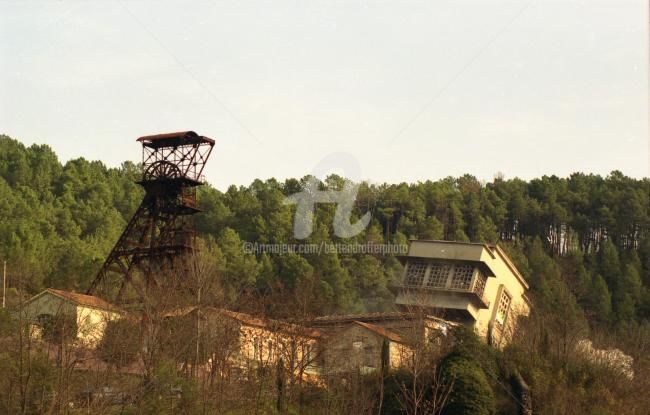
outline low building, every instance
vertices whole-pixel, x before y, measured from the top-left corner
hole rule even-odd
[[[388,329],[374,324],[359,321],[355,321],[346,327],[329,337],[324,349],[323,366],[328,374],[335,374],[349,372],[372,373],[381,369],[395,369],[401,367],[412,354],[412,350],[407,341],[398,334]]]
[[[507,255],[498,245],[441,241],[414,241],[410,243],[407,255],[400,258],[405,266],[400,282],[394,286],[396,311],[392,312],[328,316],[317,317],[300,325],[222,309],[189,307],[176,309],[162,315],[167,321],[167,340],[172,344],[180,340],[196,342],[195,352],[187,349],[184,367],[194,370],[207,362],[207,369],[214,373],[282,364],[292,375],[299,379],[353,370],[367,372],[387,367],[394,369],[404,365],[417,348],[435,338],[443,342],[449,328],[459,324],[466,325],[497,348],[508,343],[514,334],[518,318],[529,313],[530,306],[526,296],[528,285]],[[97,297],[52,289],[48,289],[29,300],[24,308],[25,315],[40,335],[45,335],[63,321],[67,323],[68,330],[82,346],[95,347],[102,338],[108,322],[124,315],[116,307]],[[197,336],[212,346],[206,357],[197,364],[199,346]]]
[[[123,312],[115,306],[97,297],[52,288],[48,288],[27,301],[22,309],[23,317],[30,322],[31,332],[35,338],[61,335],[71,338],[80,346],[92,348],[96,347],[102,339],[107,323],[112,320],[118,319],[123,316]]]
[[[505,345],[512,337],[518,317],[528,315],[530,306],[526,296],[528,284],[504,251],[497,245],[442,241],[414,240],[410,242],[408,254],[400,258],[405,266],[401,282],[394,287],[396,295],[395,305],[404,310],[419,309],[431,314],[440,315],[445,319],[458,322],[473,328],[477,334],[495,346]]]
[[[280,362],[291,375],[301,379],[308,379],[317,377],[321,360],[320,347],[323,334],[320,330],[277,320],[263,318],[240,312],[209,307],[199,309],[194,306],[167,312],[164,316],[167,320],[191,318],[195,323],[181,322],[181,327],[185,330],[175,334],[176,337],[185,331],[185,338],[188,342],[198,333],[206,344],[210,354],[207,360],[207,371],[228,372],[234,370],[248,370],[260,367],[276,367]]]
[[[324,332],[323,351],[323,371],[327,374],[337,374],[343,372],[355,372],[368,373],[387,368],[394,369],[411,365],[414,351],[420,349],[429,342],[438,341],[446,336],[450,329],[457,324],[427,314],[406,312],[385,312],[375,313],[321,316],[305,323]]]
[[[238,353],[241,364],[251,363],[255,365],[276,365],[281,358],[284,366],[296,375],[313,374],[318,370],[320,357],[319,342],[324,337],[320,330],[276,320],[259,318],[248,314],[226,310],[219,310],[220,316],[229,319],[238,325],[239,333],[239,348]]]

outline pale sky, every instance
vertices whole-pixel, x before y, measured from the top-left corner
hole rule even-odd
[[[65,160],[78,157],[100,159],[110,166],[141,157],[137,136],[190,129],[217,141],[205,175],[220,190],[231,184],[248,184],[255,179],[301,177],[311,172],[324,157],[336,152],[348,153],[358,162],[362,178],[377,182],[419,181],[469,173],[488,181],[498,172],[527,179],[547,174],[567,175],[576,171],[606,174],[615,168],[635,177],[649,176],[648,85],[648,2],[639,0],[383,1],[291,1],[227,2],[71,1],[0,1],[0,131],[28,144],[47,143]]]

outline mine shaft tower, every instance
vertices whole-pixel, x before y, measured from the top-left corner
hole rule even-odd
[[[204,183],[202,173],[215,142],[192,131],[181,132],[140,137],[136,140],[143,146],[142,179],[138,182],[145,190],[144,199],[131,219],[88,290],[88,294],[96,294],[116,303],[144,300],[150,288],[165,286],[164,276],[179,260],[194,249],[195,235],[192,216],[200,211],[197,207],[196,189]]]

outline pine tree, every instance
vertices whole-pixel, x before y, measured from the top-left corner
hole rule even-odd
[[[640,277],[636,268],[633,264],[629,264],[625,267],[625,271],[617,282],[616,291],[614,297],[614,301],[618,319],[621,321],[633,320],[636,314],[636,308],[641,299],[642,291],[642,285]]]
[[[606,283],[602,276],[596,275],[591,283],[588,293],[588,307],[594,319],[603,323],[609,322],[611,318],[612,308],[612,304],[611,295]]]
[[[418,239],[440,240],[444,238],[444,225],[434,216],[428,216],[422,223],[419,227],[418,235]]]
[[[599,253],[598,260],[599,272],[603,277],[607,283],[610,289],[616,288],[616,280],[620,277],[621,271],[621,267],[618,252],[615,245],[608,239],[603,245]]]

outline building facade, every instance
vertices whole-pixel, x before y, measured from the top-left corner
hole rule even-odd
[[[427,241],[415,240],[410,243],[407,255],[400,258],[404,265],[404,272],[400,281],[394,288],[396,296],[395,302],[398,307],[404,310],[420,309],[448,320],[457,322],[473,328],[478,335],[495,346],[502,346],[511,339],[519,317],[528,315],[531,306],[526,296],[528,284],[503,250],[497,245],[441,241]]]
[[[495,347],[502,347],[511,340],[520,317],[528,315],[530,308],[526,295],[528,284],[502,249],[497,245],[440,241],[414,241],[410,242],[408,253],[400,259],[404,265],[403,273],[394,288],[396,311],[391,312],[322,316],[295,324],[223,309],[190,307],[173,310],[163,315],[170,338],[198,344],[198,335],[214,347],[206,361],[210,371],[220,373],[282,364],[297,380],[350,371],[370,372],[385,368],[395,369],[408,364],[420,346],[445,337],[449,329],[460,324],[470,327],[480,336]],[[74,335],[80,346],[95,348],[102,338],[108,322],[126,316],[120,310],[100,298],[53,289],[48,289],[29,300],[22,311],[40,335],[63,315],[74,324]],[[187,363],[196,366],[194,355],[187,355]]]
[[[324,348],[323,365],[324,371],[330,375],[349,372],[371,373],[383,369],[396,369],[404,365],[413,353],[407,341],[398,334],[381,326],[359,321],[355,321],[329,337]]]
[[[198,308],[194,306],[170,311],[163,316],[171,330],[170,335],[174,338],[183,337],[185,341],[195,343],[199,335],[207,353],[204,370],[222,375],[227,377],[236,372],[244,372],[261,368],[275,368],[281,365],[296,380],[311,380],[318,376],[322,358],[321,356],[323,335],[320,330],[282,321],[255,316],[245,313],[210,307]]]
[[[124,313],[113,305],[97,297],[55,289],[49,288],[38,294],[27,301],[22,310],[23,318],[30,323],[31,331],[34,338],[43,338],[55,331],[60,335],[64,335],[74,339],[79,346],[95,348],[103,337],[108,322],[122,317]]]

